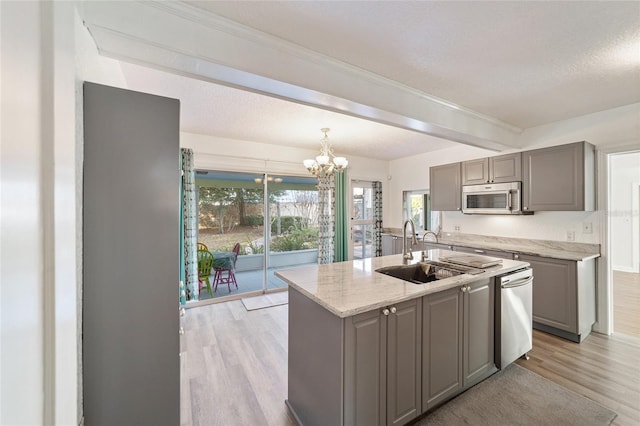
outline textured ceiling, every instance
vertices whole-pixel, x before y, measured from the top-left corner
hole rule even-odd
[[[187,2],[210,13],[387,78],[523,129],[634,103],[640,102],[640,2],[561,2],[551,1],[537,2],[333,1],[231,1]],[[319,149],[320,127],[331,127],[330,138],[338,155],[357,156],[389,160],[453,146],[453,142],[279,99],[124,63],[122,67],[129,86],[133,89],[181,99],[181,127],[183,131],[227,138],[314,149]]]
[[[633,103],[640,102],[640,2],[570,2],[515,2],[358,1],[230,2],[188,2],[231,20],[380,75],[521,128],[527,128]]]

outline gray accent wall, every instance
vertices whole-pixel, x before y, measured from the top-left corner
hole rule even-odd
[[[83,393],[85,425],[178,425],[180,400],[178,287],[179,275],[179,101],[91,83],[84,83],[83,249]]]

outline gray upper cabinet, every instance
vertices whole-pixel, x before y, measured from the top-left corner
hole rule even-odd
[[[494,299],[495,291],[492,278],[424,297],[422,325],[423,333],[422,344],[423,367],[422,392],[423,397],[422,408],[424,412],[484,379],[496,371],[494,360]]]
[[[582,341],[590,332],[595,320],[595,260],[579,261],[562,260],[528,255],[519,255],[519,260],[529,262],[533,271],[534,278],[533,289],[533,324],[535,328],[578,342]]]
[[[595,153],[594,146],[586,142],[579,142],[570,144],[522,152],[523,171],[523,210],[530,211],[592,211],[595,207]]]
[[[462,199],[461,186],[461,163],[454,163],[445,165],[430,167],[430,183],[431,209],[435,211],[460,211]]]
[[[422,299],[418,298],[391,306],[382,310],[370,311],[345,319],[345,425],[398,425],[405,424],[419,415],[421,410],[421,321]]]
[[[469,185],[489,183],[498,183],[520,181],[522,180],[522,158],[521,153],[514,153],[499,156],[467,161],[462,163],[462,185]]]

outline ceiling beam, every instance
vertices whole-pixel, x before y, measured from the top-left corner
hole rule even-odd
[[[101,54],[106,56],[208,81],[370,120],[474,146],[497,151],[517,148],[517,137],[523,130],[498,120],[434,97],[402,84],[344,63],[231,21],[181,2],[85,2],[80,5],[79,11]]]

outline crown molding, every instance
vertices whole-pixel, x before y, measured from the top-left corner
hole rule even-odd
[[[182,2],[84,2],[79,11],[101,54],[115,58],[201,79],[383,123],[478,147],[499,151],[516,148],[516,140],[522,129],[435,97],[405,85],[239,24]]]

